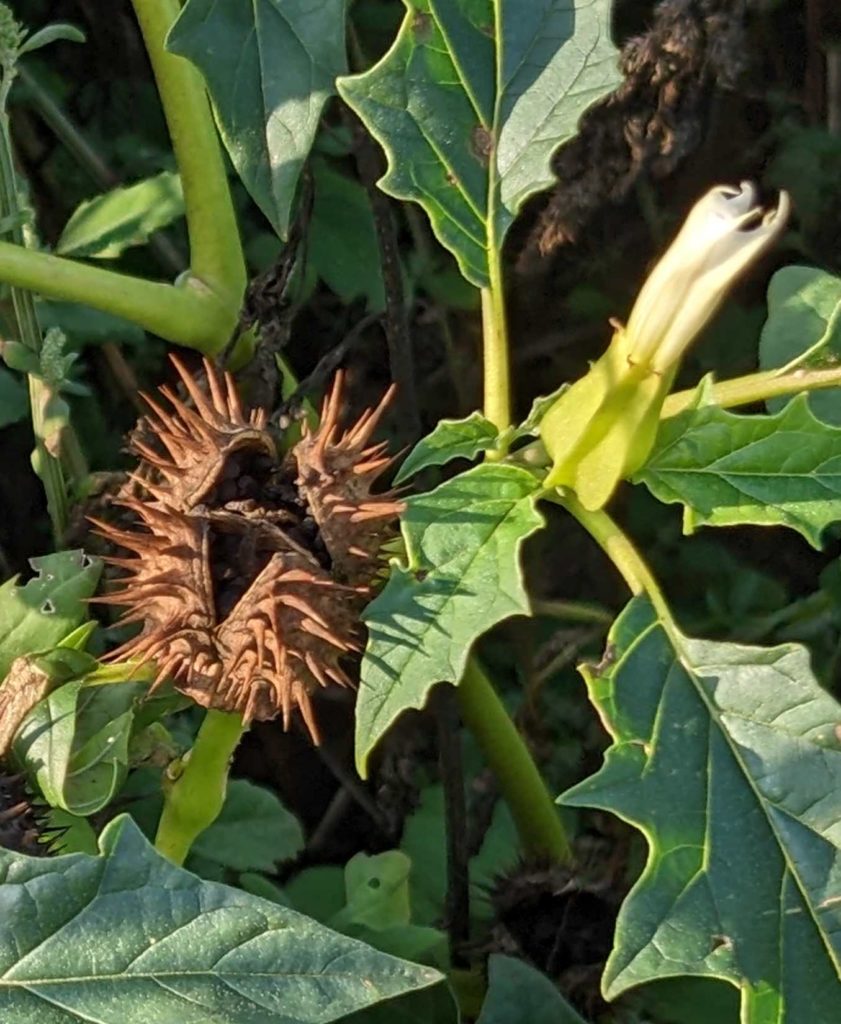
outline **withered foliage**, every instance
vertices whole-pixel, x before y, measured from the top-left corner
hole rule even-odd
[[[43,824],[31,803],[23,777],[0,772],[0,847],[31,856],[46,856],[49,852],[49,844],[42,841],[44,834]]]
[[[657,6],[650,31],[629,40],[622,49],[619,65],[624,79],[614,92],[583,114],[576,138],[557,152],[552,165],[560,183],[547,203],[520,259],[520,270],[531,270],[536,260],[577,239],[594,212],[606,202],[618,202],[625,198],[643,173],[657,180],[670,175],[700,144],[714,88],[732,88],[743,69],[747,49],[745,20],[748,0],[664,0]]]
[[[401,506],[392,494],[371,495],[371,487],[390,462],[383,445],[369,446],[370,438],[393,392],[349,430],[341,433],[342,377],[338,374],[316,431],[304,428],[302,439],[280,456],[262,410],[244,413],[230,375],[221,376],[206,362],[207,393],[175,357],[173,361],[193,406],[165,386],[160,389],[166,404],[144,396],[151,410],[130,444],[141,463],[133,478],[141,495],[116,501],[135,515],[138,527],[127,530],[94,520],[103,537],[134,554],[109,560],[126,571],[117,590],[99,601],[124,607],[121,623],[141,623],[140,632],[110,656],[156,662],[158,669],[152,689],[171,677],[176,687],[203,706],[239,712],[246,721],[269,719],[280,713],[286,727],[297,706],[315,742],[319,736],[310,696],[321,687],[351,685],[343,659],[360,651],[359,615],[370,596],[370,583],[381,567],[380,547],[391,534]]]

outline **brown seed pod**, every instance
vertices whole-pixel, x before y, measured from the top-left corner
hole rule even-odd
[[[142,461],[134,478],[144,497],[124,497],[115,502],[136,515],[140,529],[122,530],[94,519],[101,534],[135,556],[109,559],[126,572],[117,591],[97,600],[125,608],[120,623],[142,623],[141,631],[110,656],[156,662],[158,670],[152,689],[170,677],[177,688],[203,706],[240,712],[246,721],[282,715],[286,727],[298,707],[315,742],[319,739],[310,697],[320,687],[351,684],[341,659],[360,650],[359,615],[369,596],[369,582],[379,567],[378,548],[392,533],[400,505],[391,494],[372,496],[369,488],[390,462],[382,445],[365,448],[391,393],[344,435],[337,436],[342,384],[340,374],[325,405],[321,427],[306,434],[284,459],[279,458],[262,412],[243,413],[231,377],[222,377],[205,361],[208,395],[174,356],[173,362],[195,407],[191,408],[168,388],[160,388],[170,408],[146,398],[153,412],[142,425],[146,435],[130,444]]]

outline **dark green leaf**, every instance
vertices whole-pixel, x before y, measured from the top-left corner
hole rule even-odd
[[[229,784],[223,809],[216,821],[197,839],[192,848],[192,853],[229,868],[239,871],[273,871],[279,861],[291,859],[300,852],[304,844],[303,833],[299,822],[283,805],[275,794],[245,780],[232,780]]]
[[[585,1024],[582,1018],[566,1001],[547,977],[525,962],[499,954],[492,954],[488,963],[488,990],[477,1024],[522,1024],[526,1021],[530,1024]]]
[[[422,469],[435,465],[442,465],[455,458],[472,459],[481,452],[493,448],[498,435],[498,429],[479,412],[473,412],[468,417],[458,420],[440,420],[430,434],[417,443],[406,459],[395,477],[395,483],[399,484]]]
[[[690,533],[699,525],[727,526],[737,524],[784,525],[799,531],[814,547],[820,547],[821,534],[827,526],[841,518],[841,429],[817,421],[810,411],[805,396],[800,395],[775,416],[749,416],[733,414],[712,405],[690,410],[662,422],[650,459],[637,476],[661,501],[684,503],[684,531]]]
[[[82,203],[75,211],[66,225],[56,247],[58,254],[105,259],[117,258],[126,248],[145,243],[151,234],[168,225],[184,213],[184,202],[179,175],[165,171],[153,177],[126,187],[121,187]]]
[[[423,707],[431,688],[439,681],[459,683],[472,643],[492,625],[513,614],[529,614],[529,604],[520,574],[519,553],[522,542],[544,523],[535,505],[540,483],[531,473],[512,465],[486,463],[448,481],[429,493],[408,498],[401,525],[409,565],[393,564],[392,573],[382,593],[367,607],[364,617],[369,637],[363,662],[356,711],[356,759],[360,773],[364,775],[370,751],[403,710]]]
[[[437,971],[395,959],[333,932],[291,910],[217,883],[204,882],[156,854],[129,818],[121,817],[107,826],[101,838],[102,857],[75,854],[55,859],[30,858],[0,850],[0,873],[5,911],[0,919],[0,1002],[6,1019],[17,1024],[68,1024],[94,1021],[143,1024],[328,1024],[364,1007],[435,983],[441,976]]]
[[[314,200],[307,242],[307,255],[313,268],[321,279],[347,304],[362,295],[371,310],[382,310],[385,303],[380,254],[369,199],[363,187],[357,182],[335,171],[323,161],[313,161]]]
[[[762,370],[809,368],[814,370],[836,366],[841,358],[841,279],[816,268],[801,266],[787,266],[773,276],[768,291],[768,317],[761,334],[759,356],[760,366]],[[841,388],[813,392],[808,399],[814,414],[827,422],[841,425]],[[769,411],[776,412],[788,403],[788,397],[768,400]]]
[[[411,858],[413,868],[409,877],[412,921],[425,925],[439,925],[443,918],[447,878],[447,852],[443,789],[440,785],[433,785],[422,790],[418,808],[407,817],[400,848]],[[519,839],[507,806],[500,800],[494,810],[494,814],[479,851],[470,861],[471,910],[474,920],[488,919],[492,913],[488,894],[495,878],[500,872],[515,866],[520,850]]]
[[[380,186],[397,198],[414,200],[424,207],[441,242],[454,253],[464,276],[481,288],[489,284],[490,264],[497,258],[505,235],[524,199],[554,182],[549,162],[554,150],[574,134],[581,112],[617,84],[616,51],[610,40],[610,0],[468,0],[404,0],[408,10],[395,42],[382,60],[367,72],[339,80],[339,91],[386,150],[390,167]]]
[[[16,586],[16,577],[0,585],[0,680],[4,679],[14,658],[54,647],[87,617],[86,599],[92,596],[96,588],[101,570],[101,562],[89,558],[80,550],[61,552],[31,559],[30,564],[38,574],[23,586]]]
[[[222,137],[234,166],[248,191],[280,236],[287,236],[298,177],[312,145],[325,101],[335,92],[335,78],[346,70],[345,39],[345,0],[324,0],[316,5],[304,0],[254,0],[250,3],[219,3],[214,0],[188,0],[170,31],[167,43],[168,49],[192,61],[205,77]]]
[[[0,428],[13,424],[27,418],[29,411],[29,401],[26,387],[24,382],[0,365]]]
[[[333,865],[319,865],[304,870],[294,877],[284,888],[293,908],[323,923],[328,922],[335,914],[339,913],[345,902],[345,890],[344,873],[341,867]]]
[[[380,1004],[355,1014],[343,1020],[342,1024],[459,1024],[461,1017],[452,993],[446,983],[442,983]]]
[[[613,741],[600,771],[563,795],[564,804],[608,809],[641,830],[650,844],[647,866],[620,910],[614,948],[604,972],[603,992],[610,999],[647,980],[683,974],[725,979],[741,990],[743,1024],[784,1024],[835,1019],[841,997],[838,970],[841,955],[841,706],[816,683],[806,649],[794,644],[764,648],[689,639],[678,632],[671,621],[660,619],[647,598],[636,598],[615,623],[608,646],[610,665],[601,676],[585,670],[589,695]]]

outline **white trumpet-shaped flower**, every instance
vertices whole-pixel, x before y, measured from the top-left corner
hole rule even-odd
[[[758,204],[756,189],[751,183],[742,183],[738,189],[727,186],[714,187],[693,207],[675,240],[647,278],[639,294],[623,333],[629,362],[660,374],[675,364],[687,347],[716,311],[736,277],[772,243],[785,225],[790,205],[787,193],[781,192],[777,208],[765,212]]]

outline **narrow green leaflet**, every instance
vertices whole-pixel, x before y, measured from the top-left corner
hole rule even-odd
[[[408,11],[395,42],[381,61],[366,73],[339,79],[338,90],[385,149],[390,164],[380,187],[393,196],[422,204],[440,241],[454,253],[464,276],[477,286],[487,287],[506,232],[526,197],[554,183],[549,161],[555,149],[574,135],[580,114],[617,84],[616,51],[610,39],[610,0],[418,0],[403,0]]]
[[[335,78],[346,70],[345,37],[345,0],[253,0],[249,3],[219,3],[215,0],[187,0],[167,39],[168,50],[191,60],[205,78],[222,138],[233,163],[247,190],[281,237],[287,236],[298,178],[310,150],[325,102],[335,91]]]
[[[395,483],[399,484],[421,470],[434,465],[442,465],[456,458],[472,459],[480,453],[494,447],[498,434],[497,428],[478,411],[460,420],[440,420],[431,433],[416,444],[403,463],[395,478]]]
[[[529,614],[529,604],[520,573],[519,554],[521,543],[544,523],[535,506],[540,484],[532,474],[516,466],[486,463],[448,481],[431,492],[408,498],[401,525],[409,565],[392,563],[392,573],[383,591],[364,613],[369,637],[363,662],[356,711],[356,761],[363,778],[371,750],[403,710],[423,707],[431,688],[440,681],[458,683],[474,640],[496,623],[513,614]]]
[[[787,266],[778,271],[771,280],[767,295],[768,315],[760,337],[759,359],[761,370],[808,368],[815,369],[834,367],[841,358],[841,279],[817,268],[802,266]],[[809,400],[812,409],[819,418],[835,424],[841,424],[841,388],[811,393]],[[776,398],[767,402],[770,411],[775,412],[787,404],[789,398]]]
[[[75,210],[64,229],[56,247],[58,254],[105,259],[117,258],[126,248],[145,243],[151,234],[171,223],[184,213],[184,204],[180,177],[173,172],[165,171],[155,176],[127,187],[119,188],[84,202]]]
[[[543,974],[527,963],[504,955],[492,954],[488,963],[488,989],[477,1024],[544,1024],[587,1024],[562,997],[553,983]]]
[[[749,416],[733,414],[714,406],[690,410],[662,422],[652,454],[638,477],[660,501],[684,503],[684,531],[690,533],[699,525],[727,526],[739,524],[783,525],[799,531],[814,547],[820,548],[823,529],[841,518],[841,430],[814,419],[805,396],[800,395],[775,416]]]
[[[81,550],[55,553],[31,559],[30,563],[37,575],[23,586],[17,586],[17,577],[0,584],[0,683],[16,657],[53,648],[88,616],[85,601],[95,592],[101,570],[101,563],[88,558]]]
[[[110,823],[101,836],[101,856],[74,854],[52,859],[30,858],[0,850],[0,880],[4,911],[0,919],[0,1003],[4,1019],[17,1024],[67,1024],[87,1022],[223,1024],[327,1024],[360,1009],[440,981],[439,972],[394,958],[337,934],[292,910],[223,885],[201,880],[157,855],[131,820],[124,816]]]
[[[238,871],[273,871],[279,862],[296,856],[303,848],[304,840],[301,825],[295,817],[279,800],[275,794],[246,780],[237,779],[229,782],[223,809],[216,821],[198,837],[191,850],[194,854]]]
[[[607,809],[642,830],[649,844],[649,856],[642,874],[620,910],[613,950],[603,977],[603,993],[610,999],[647,980],[684,974],[724,979],[741,990],[742,1024],[787,1024],[837,1020],[841,997],[841,734],[841,706],[820,687],[811,671],[807,649],[793,643],[769,649],[685,638],[641,596],[630,603],[612,628],[603,675],[584,670],[589,695],[613,741],[601,770],[563,795],[563,804]]]

